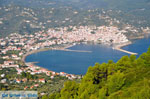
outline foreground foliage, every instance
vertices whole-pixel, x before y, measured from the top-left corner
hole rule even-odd
[[[89,67],[87,72],[85,76],[83,78],[80,84],[73,81],[68,81],[64,84],[64,88],[59,92],[54,93],[49,95],[50,96],[43,96],[43,99],[69,99],[149,99],[150,97],[150,51],[150,47],[147,52],[142,54],[137,60],[136,57],[132,55],[130,57],[126,56],[122,57],[117,63],[112,62],[114,61],[109,61],[108,63],[104,63],[102,64],[96,63],[94,67]]]

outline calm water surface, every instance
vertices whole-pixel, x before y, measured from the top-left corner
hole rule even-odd
[[[114,50],[110,47],[106,45],[99,44],[93,45],[95,44],[79,44],[68,49],[79,50],[83,50],[92,51],[91,53],[87,52],[73,52],[49,50],[49,51],[40,52],[32,54],[26,57],[26,62],[38,62],[40,63],[35,64],[53,71],[60,72],[64,72],[72,74],[85,74],[89,66],[95,66],[93,65],[97,62],[101,63],[106,62],[108,62],[108,60],[112,60],[115,62],[125,55],[130,55],[116,50]],[[142,39],[133,41],[133,44],[123,47],[123,49],[134,52],[138,53],[137,57],[139,57],[139,53],[140,54],[147,51],[147,50],[150,45],[150,38],[146,38]]]

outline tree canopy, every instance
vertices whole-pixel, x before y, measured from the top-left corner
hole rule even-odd
[[[130,57],[128,56],[124,56],[119,60],[115,63],[111,60],[106,63],[101,64],[97,63],[93,67],[91,66],[89,67],[87,72],[80,83],[78,83],[74,81],[69,81],[64,84],[64,88],[62,88],[60,92],[56,92],[52,94],[49,95],[49,99],[149,99],[150,97],[150,72],[150,47],[147,52],[142,54],[139,58],[136,59],[136,56],[132,55]]]

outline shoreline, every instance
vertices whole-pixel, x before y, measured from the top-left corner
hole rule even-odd
[[[82,52],[92,52],[90,51],[82,51],[72,50],[66,49],[74,46],[77,44],[69,44],[66,46],[63,45],[63,47],[59,47],[53,48],[54,47],[48,48],[44,48],[36,50],[35,50],[25,53],[21,59],[25,64],[25,59],[28,55],[39,52],[51,50],[60,50],[67,51]],[[129,38],[132,39],[129,41],[125,43],[121,44],[120,44],[113,46],[113,49],[126,53],[130,54],[131,55],[138,55],[138,53],[131,52],[126,50],[123,50],[122,47],[127,46],[131,44],[132,44],[131,40],[137,40],[140,39],[144,38],[146,36],[140,35],[142,36],[135,37],[131,38],[133,37]]]
[[[26,55],[25,53],[21,59],[25,64],[25,65],[30,66],[31,65],[39,68],[49,70],[46,68],[44,68],[35,64],[35,63],[39,63],[37,62],[26,62],[25,60],[27,56],[35,53],[44,51],[53,50],[67,51],[80,52],[86,52],[91,53],[92,51],[78,50],[73,50],[67,49],[74,46],[77,44],[67,44],[67,45],[52,47],[48,48],[44,48],[40,49],[27,52],[26,51]],[[113,48],[113,49],[126,53],[133,55],[137,55],[137,53],[132,52],[125,50],[122,49],[122,47],[132,44],[132,42],[131,41],[124,43],[115,45]]]
[[[43,69],[48,70],[48,69],[37,65],[34,63],[39,63],[37,62],[25,62],[25,63],[28,67],[31,66],[35,67],[39,69]]]
[[[31,66],[43,69],[48,70],[47,68],[42,67],[38,65],[35,64],[39,62],[26,62],[25,60],[27,56],[35,53],[44,51],[53,50],[60,50],[58,49],[64,50],[73,46],[75,45],[71,44],[68,44],[68,45],[61,47],[51,48],[53,47],[48,48],[44,48],[40,49],[27,52],[26,51],[26,55],[25,53],[21,59],[21,61],[23,61],[26,66],[30,66],[31,64]]]
[[[30,51],[23,55],[22,59],[20,59],[24,62],[25,62],[25,58],[29,55],[39,52],[51,50],[55,50],[66,51],[79,52],[86,52],[90,53],[93,51],[79,50],[75,50],[67,49],[74,46],[77,44],[67,44],[69,45],[64,45],[61,47],[56,46],[58,47],[56,47],[44,48],[36,50]]]
[[[51,50],[51,48],[46,48],[44,49],[45,48],[42,49],[34,50],[26,53],[24,54],[21,60],[25,63],[26,63],[25,60],[27,56],[32,54],[35,53],[43,51]]]
[[[29,66],[33,66],[33,67],[49,70],[47,69],[42,67],[38,65],[35,64],[39,62],[26,62],[25,60],[27,56],[32,54],[35,53],[43,51],[46,51],[50,49],[40,49],[42,50],[38,49],[40,50],[36,50],[34,51],[28,52],[24,55],[23,56],[21,60],[22,60],[25,65],[29,67]]]
[[[136,40],[145,38],[145,36],[143,34],[142,36],[134,37],[130,37],[129,40]]]
[[[27,52],[24,54],[21,60],[25,63],[26,63],[25,60],[27,56],[32,54],[35,53],[44,51],[53,50],[60,50],[58,49],[63,50],[64,50],[73,46],[75,45],[70,45],[72,44],[68,45],[64,47],[60,47],[52,48],[53,47],[47,48],[42,48],[40,49]]]
[[[131,52],[126,50],[122,49],[122,47],[127,46],[133,43],[130,41],[127,42],[122,44],[115,45],[113,48],[114,49],[128,54],[133,55],[138,55],[138,53]]]

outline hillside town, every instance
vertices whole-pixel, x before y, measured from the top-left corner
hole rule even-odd
[[[117,28],[112,26],[108,27],[104,26],[99,27],[93,26],[89,26],[91,27],[83,26],[77,27],[69,26],[71,27],[58,28],[52,29],[52,28],[47,31],[48,32],[41,31],[34,34],[27,34],[23,35],[15,33],[12,34],[7,37],[3,38],[0,39],[0,71],[4,71],[3,70],[12,68],[16,70],[16,75],[22,75],[24,72],[33,76],[43,74],[51,79],[55,79],[55,77],[60,76],[65,77],[70,80],[77,79],[81,79],[82,76],[78,75],[70,74],[63,72],[63,71],[59,73],[45,69],[35,65],[34,63],[26,63],[25,61],[25,57],[31,52],[35,52],[38,50],[47,48],[52,49],[58,48],[62,48],[61,45],[65,45],[63,47],[64,49],[66,45],[73,45],[77,43],[85,42],[100,43],[109,45],[112,44],[121,44],[129,41],[128,40],[127,38],[123,33],[127,32],[124,30],[120,30]],[[18,83],[25,83],[27,82],[27,78],[20,78],[22,79],[15,77],[16,78],[10,80],[5,78],[6,74],[7,73],[2,73],[1,76],[0,83],[4,84],[8,82],[12,84],[13,83],[17,84]],[[29,89],[31,89],[35,87],[38,87],[38,84],[41,83],[45,84],[47,82],[47,78],[39,77],[35,80],[34,78],[33,82],[38,82],[33,85],[29,86],[24,86],[24,90]]]

